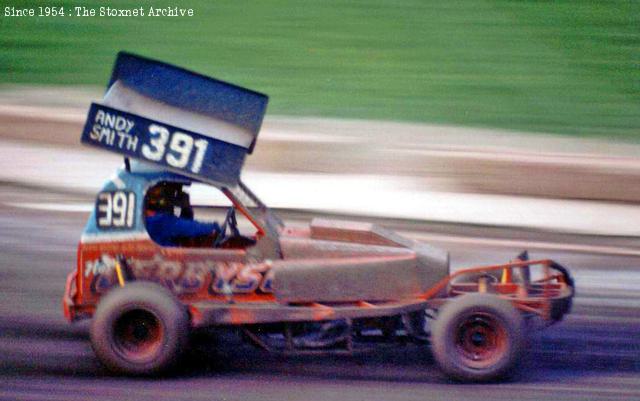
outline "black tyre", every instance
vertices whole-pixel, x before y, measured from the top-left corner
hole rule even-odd
[[[115,372],[133,375],[148,375],[160,373],[172,367],[187,346],[189,330],[189,318],[186,308],[165,288],[152,282],[134,282],[126,284],[123,288],[114,288],[99,302],[90,330],[92,347],[100,360],[106,367]]]
[[[432,351],[437,362],[444,373],[456,380],[472,382],[486,382],[505,378],[515,371],[523,349],[524,337],[524,321],[520,313],[507,301],[490,294],[473,293],[460,296],[447,302],[441,309],[432,326]]]

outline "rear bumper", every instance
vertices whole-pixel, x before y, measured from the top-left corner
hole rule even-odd
[[[64,317],[70,322],[77,320],[77,317],[74,299],[77,293],[77,287],[76,282],[77,274],[77,270],[74,269],[67,277],[62,302]]]

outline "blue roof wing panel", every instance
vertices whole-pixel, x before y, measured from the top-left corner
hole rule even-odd
[[[175,66],[124,52],[119,52],[109,84],[109,89],[118,82],[142,96],[148,97],[157,101],[184,111],[203,115],[229,124],[252,135],[252,139],[247,147],[249,154],[253,150],[266,110],[268,99],[266,95],[209,77]],[[180,125],[174,121],[164,121],[171,124]],[[121,108],[125,111],[133,111],[125,108]]]

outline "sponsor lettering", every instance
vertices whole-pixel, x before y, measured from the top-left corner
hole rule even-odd
[[[203,260],[195,261],[183,261],[167,259],[157,254],[149,258],[130,258],[126,259],[126,265],[136,279],[146,280],[156,282],[167,287],[178,294],[187,294],[205,290],[211,293],[223,295],[230,295],[257,292],[272,293],[273,273],[270,262],[246,264],[234,262],[224,262]],[[114,256],[103,254],[98,259],[85,262],[84,276],[91,279],[91,291],[95,293],[101,293],[118,284],[115,272],[116,260]]]
[[[138,146],[138,138],[130,132],[135,125],[134,121],[119,115],[99,109],[96,114],[93,126],[90,133],[90,139],[97,142],[103,143],[111,147],[116,147],[120,149],[124,149],[135,152]]]

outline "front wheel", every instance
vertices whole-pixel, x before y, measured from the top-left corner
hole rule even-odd
[[[186,347],[188,338],[189,320],[186,308],[165,288],[152,282],[130,282],[125,287],[112,289],[99,303],[90,330],[92,346],[101,362],[108,368],[115,372],[134,375],[146,375],[160,373],[173,366]]]
[[[514,371],[523,350],[524,321],[520,313],[507,301],[490,294],[473,293],[460,296],[447,302],[441,309],[433,324],[432,335],[432,351],[437,362],[445,373],[456,380],[475,382],[485,382],[504,378]]]

